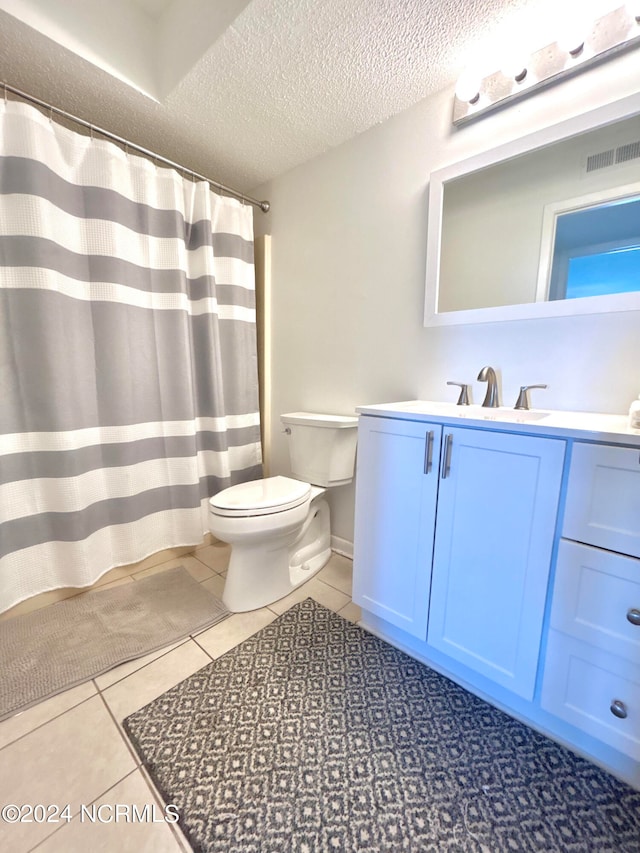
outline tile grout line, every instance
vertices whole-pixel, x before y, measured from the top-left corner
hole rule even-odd
[[[0,752],[10,746],[16,743],[44,726],[96,697],[97,693],[94,693],[93,695],[86,697],[75,704],[46,720],[42,722],[10,741],[0,747]],[[48,699],[58,695],[62,695],[65,691],[60,691],[62,692],[46,698],[39,701],[22,712],[18,712],[2,721],[5,722],[41,704]],[[93,681],[93,679],[87,679],[87,681]],[[80,682],[83,684],[87,682]]]
[[[141,766],[141,760],[135,751],[124,731],[122,724],[118,722],[106,699],[103,694],[96,685],[98,690],[98,694],[117,730],[119,735],[124,742],[129,752],[133,758],[136,768]]]
[[[168,560],[127,576],[125,577],[129,577],[134,581],[143,580],[149,577],[161,573],[158,570],[166,563],[173,562],[177,562],[187,557],[194,559],[203,566],[213,573],[212,577],[218,574],[218,572],[210,566],[197,558],[194,554],[190,553],[177,558],[172,558]],[[185,570],[191,574],[185,565]],[[201,580],[208,580],[212,578],[204,578]],[[155,569],[152,573],[151,569]],[[198,581],[196,582],[200,583],[203,581]],[[192,574],[191,577],[195,580]]]
[[[334,590],[335,590],[351,598],[351,595],[338,587],[324,580],[317,576],[315,576],[315,579]],[[309,579],[313,580],[314,578]]]
[[[158,804],[164,809],[165,805],[169,805],[163,799],[156,787],[145,765],[142,762],[139,769],[147,788]],[[186,852],[193,850],[186,840],[179,827],[179,825],[172,822],[168,824],[169,828],[179,844]],[[183,846],[187,844],[186,848]]]
[[[191,640],[209,657],[211,662],[214,662],[216,659],[198,642],[197,637],[201,635],[199,634],[195,636],[191,635]],[[221,624],[226,620],[222,620],[222,622],[215,624]],[[210,664],[205,664],[206,667]],[[215,625],[210,627],[216,627]],[[200,632],[203,633],[205,632]]]
[[[212,663],[215,660],[197,641],[193,635],[188,635],[185,639],[173,647],[138,669],[101,689],[93,678],[94,686],[116,727],[138,767],[143,767],[142,763],[140,759],[127,736],[122,723],[118,721],[112,710],[104,693],[110,689],[114,685],[122,683],[126,679],[135,675],[164,657],[192,642],[209,658]],[[160,697],[156,697],[148,701],[151,702]],[[130,713],[133,713],[141,709],[136,709]],[[191,676],[187,675],[182,681]],[[207,666],[210,664],[203,664]]]
[[[116,726],[122,738],[136,761],[137,766],[142,766],[141,761],[132,746],[126,734],[122,723],[118,721],[113,712],[104,693],[114,686],[139,673],[159,660],[193,641],[200,649],[213,661],[214,659],[195,639],[194,635],[188,635],[183,641],[179,641],[177,645],[169,649],[138,669],[132,672],[118,680],[108,685],[102,690],[93,678],[93,682],[98,694],[106,707],[109,714]],[[129,712],[134,714],[139,708]],[[158,697],[153,698],[149,702],[155,701]],[[185,678],[179,680],[182,681],[191,676],[185,676]],[[204,631],[209,630],[204,628]]]
[[[158,655],[151,660],[129,673],[119,678],[102,688],[97,685],[96,679],[113,671],[110,669],[91,679],[94,683],[98,692],[101,693],[113,686],[120,683],[136,673],[140,672],[157,661],[189,642],[191,635],[188,635],[183,638],[175,641],[175,645],[173,645],[165,651],[155,650],[159,651]],[[114,670],[118,666],[125,665],[139,659],[133,658],[128,661],[125,661],[113,668]],[[144,657],[148,654],[155,654],[151,651],[139,657]]]
[[[206,567],[216,574],[220,576],[222,571],[226,571],[226,568],[222,570],[217,570],[219,569],[214,568],[196,556],[196,551],[191,555],[186,556],[191,556],[204,566]]]
[[[67,823],[62,824],[42,839],[33,847],[29,848],[28,853],[31,853],[36,850],[52,838],[52,836],[58,833],[71,824],[77,818],[80,813],[80,809],[72,815],[72,820]],[[83,805],[92,805],[102,798],[118,785],[130,776],[138,771],[137,767],[134,768],[110,786],[88,803],[84,803]]]

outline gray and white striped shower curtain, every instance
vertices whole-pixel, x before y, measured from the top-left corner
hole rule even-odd
[[[252,209],[235,200],[216,196],[205,182],[195,183],[103,140],[78,134],[54,122],[33,107],[14,101],[0,101],[0,611],[46,589],[89,586],[111,567],[135,562],[158,550],[200,542],[207,527],[207,498],[225,486],[261,476],[257,373]]]

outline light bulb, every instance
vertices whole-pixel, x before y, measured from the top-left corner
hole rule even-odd
[[[456,86],[455,93],[456,97],[461,101],[473,104],[477,102],[479,98],[480,82],[479,76],[471,72],[464,72],[459,79]]]
[[[577,57],[582,51],[584,47],[584,39],[578,34],[576,33],[571,36],[567,34],[557,40],[558,45],[562,51],[568,53],[573,57]]]
[[[562,51],[568,53],[574,58],[578,56],[583,52],[586,35],[590,29],[590,24],[579,18],[564,25],[557,39],[557,44]]]
[[[526,77],[527,73],[526,63],[520,53],[515,52],[503,58],[501,69],[503,75],[509,79],[520,83]]]

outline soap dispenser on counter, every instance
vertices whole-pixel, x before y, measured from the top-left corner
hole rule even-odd
[[[640,429],[640,394],[638,398],[631,403],[629,410],[629,427],[637,429]]]

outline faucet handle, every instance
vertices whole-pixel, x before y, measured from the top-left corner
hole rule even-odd
[[[452,381],[447,381],[446,385],[451,385],[460,387],[460,392],[458,400],[456,405],[470,405],[469,396],[469,385],[465,383],[456,382]]]
[[[545,389],[549,386],[545,384],[533,384],[535,385],[521,386],[520,388],[520,392],[514,408],[518,410],[528,410],[530,407],[530,403],[528,393],[529,389],[537,389],[535,388]]]

